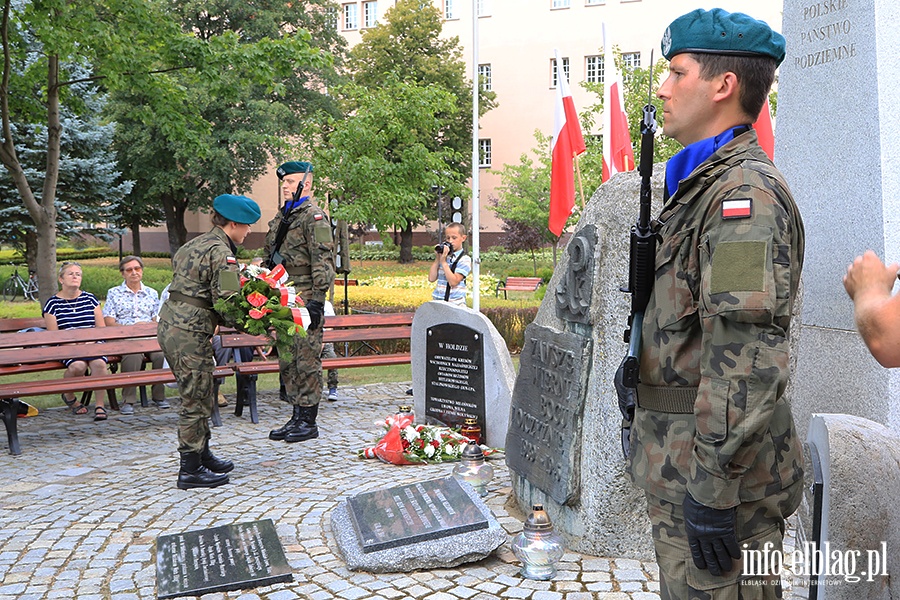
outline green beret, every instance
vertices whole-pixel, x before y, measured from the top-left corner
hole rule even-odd
[[[241,224],[252,224],[258,221],[261,216],[261,211],[259,205],[253,200],[245,196],[228,194],[224,194],[215,198],[213,204],[214,210],[227,220]]]
[[[661,42],[662,53],[668,61],[675,55],[683,53],[700,53],[749,56],[767,56],[775,59],[779,65],[785,57],[785,38],[770,28],[766,23],[742,13],[730,13],[722,9],[716,8],[709,11],[698,9],[675,19],[666,30]]]
[[[287,175],[295,173],[313,172],[313,166],[311,163],[303,161],[290,161],[292,162],[287,162],[278,167],[276,172],[279,180],[281,180]]]

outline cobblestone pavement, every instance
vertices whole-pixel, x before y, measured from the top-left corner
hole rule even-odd
[[[453,568],[398,574],[375,574],[349,571],[340,557],[330,526],[330,512],[338,503],[359,492],[449,475],[453,464],[401,467],[355,458],[355,450],[373,441],[379,428],[375,424],[408,400],[406,383],[341,388],[339,402],[322,402],[319,413],[320,439],[294,444],[267,440],[268,429],[281,425],[291,415],[274,392],[259,392],[260,424],[252,425],[247,409],[242,418],[223,408],[223,426],[213,429],[212,449],[220,456],[235,460],[230,484],[211,490],[178,490],[174,484],[178,469],[175,410],[136,407],[132,417],[112,412],[107,422],[95,424],[88,418],[54,408],[18,422],[23,455],[12,457],[3,443],[0,449],[0,600],[29,600],[63,598],[129,600],[156,598],[155,540],[159,535],[268,518],[274,521],[295,581],[248,590],[203,595],[204,600],[376,599],[483,600],[498,598],[542,600],[647,600],[660,598],[656,563],[566,553],[552,582],[524,580],[508,542],[486,560]],[[509,476],[503,461],[492,461],[496,474],[486,502],[511,536],[521,530],[523,515],[511,513]]]

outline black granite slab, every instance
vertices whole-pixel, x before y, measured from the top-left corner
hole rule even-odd
[[[364,553],[397,547],[487,528],[489,523],[477,504],[466,493],[455,478],[448,477],[359,494],[348,499],[348,507],[358,539]]]
[[[291,581],[293,577],[273,523],[270,519],[228,525],[176,534],[162,535],[157,538],[157,597],[161,599],[183,596],[198,596],[204,594],[250,588]]]
[[[426,342],[425,414],[426,422],[442,424],[451,427],[458,427],[464,424],[466,418],[472,417],[477,419],[482,431],[486,432],[485,404],[484,341],[479,332],[469,327],[454,323],[447,323],[428,327]]]

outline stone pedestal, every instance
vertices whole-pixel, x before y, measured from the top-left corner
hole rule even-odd
[[[853,258],[870,248],[888,262],[900,262],[900,122],[895,115],[900,99],[900,64],[895,55],[895,25],[900,19],[900,4],[893,0],[836,0],[832,2],[784,1],[783,30],[787,44],[787,56],[779,71],[775,163],[783,171],[802,213],[806,230],[806,254],[803,273],[803,311],[792,402],[798,427],[804,436],[812,413],[825,411],[862,416],[900,431],[900,370],[885,370],[871,358],[855,331],[852,304],[840,281]]]

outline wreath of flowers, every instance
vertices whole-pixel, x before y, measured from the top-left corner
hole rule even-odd
[[[377,458],[393,464],[431,464],[460,460],[462,451],[471,440],[455,429],[447,427],[413,423],[414,415],[401,413],[386,418],[382,424],[386,432],[373,446],[357,450],[358,458]],[[497,449],[481,445],[485,457],[495,453]]]
[[[226,298],[220,298],[214,305],[215,310],[242,332],[253,335],[266,336],[282,358],[290,361],[293,335],[306,336],[301,310],[303,302],[288,281],[288,275],[283,266],[279,265],[271,270],[256,265],[240,265],[240,272],[241,291]]]

